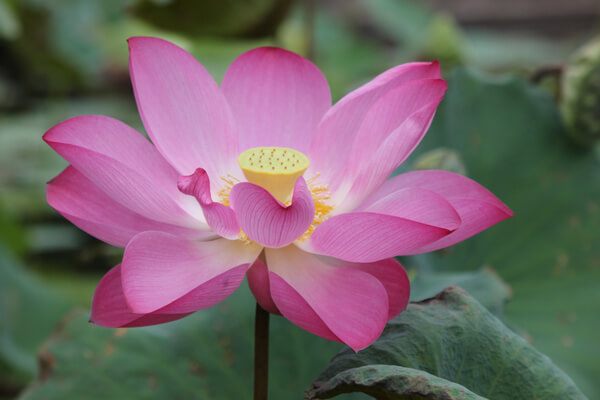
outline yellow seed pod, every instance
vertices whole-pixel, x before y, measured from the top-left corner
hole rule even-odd
[[[258,147],[244,151],[238,158],[238,162],[248,182],[253,183],[262,187],[271,193],[276,199],[285,204],[289,204],[293,193],[294,184],[299,177],[303,175],[309,165],[308,158],[300,152],[289,148],[277,147]]]

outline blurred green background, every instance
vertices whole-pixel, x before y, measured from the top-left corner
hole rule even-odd
[[[334,100],[388,68],[407,61],[439,59],[450,87],[425,141],[398,172],[416,168],[444,168],[468,175],[493,191],[515,211],[516,217],[452,249],[402,260],[414,280],[413,300],[434,295],[450,283],[460,285],[569,374],[590,399],[600,398],[600,206],[600,59],[600,5],[597,1],[513,0],[498,2],[471,0],[222,0],[0,0],[0,399],[250,398],[253,308],[246,285],[223,304],[176,323],[144,329],[110,330],[91,326],[86,321],[92,293],[101,276],[120,259],[122,251],[86,235],[53,211],[45,202],[45,183],[64,168],[67,163],[42,142],[41,135],[55,124],[78,114],[104,114],[120,119],[143,132],[129,81],[126,38],[138,35],[163,37],[189,50],[220,81],[228,65],[243,51],[262,45],[280,46],[312,58],[328,78]],[[281,318],[273,318],[271,395],[275,398],[298,398],[341,346],[307,334]]]

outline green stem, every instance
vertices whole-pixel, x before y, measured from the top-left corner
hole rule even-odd
[[[255,323],[255,337],[254,360],[254,400],[268,400],[268,369],[269,347],[269,313],[265,311],[257,302],[256,306]]]

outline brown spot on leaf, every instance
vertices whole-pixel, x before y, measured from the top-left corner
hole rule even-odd
[[[598,204],[593,201],[589,201],[586,205],[587,210],[591,213],[596,213],[598,210]]]
[[[94,357],[94,353],[89,349],[85,349],[83,352],[83,354],[84,358],[88,359],[92,359]]]
[[[526,341],[531,345],[535,344],[534,343],[534,340],[532,336],[529,332],[525,331],[524,333],[523,331],[523,336]]]
[[[574,338],[568,335],[564,335],[561,339],[561,342],[563,346],[568,347],[572,347],[574,343]]]
[[[189,367],[188,367],[190,374],[200,376],[206,376],[207,373],[206,369],[202,367],[199,363],[195,361],[191,361],[190,363],[189,361]]]
[[[127,332],[127,328],[116,328],[114,332],[114,336],[117,338],[121,338],[125,336]]]
[[[566,181],[568,178],[568,174],[563,171],[561,171],[555,174],[555,179],[558,181]]]
[[[475,148],[475,150],[479,148],[482,141],[481,136],[481,134],[477,131],[473,131],[471,137],[471,143],[474,150]]]
[[[105,356],[109,356],[114,353],[115,349],[114,345],[112,343],[108,343],[104,348],[103,352]]]
[[[218,346],[222,348],[224,352],[225,359],[225,363],[229,366],[232,366],[234,361],[234,354],[231,347],[231,337],[227,336],[222,336],[218,341]]]
[[[557,255],[556,259],[556,263],[554,267],[554,274],[557,276],[561,276],[565,271],[568,265],[569,261],[569,257],[567,253],[563,252],[562,252]]]
[[[149,387],[153,389],[157,387],[158,385],[158,380],[155,375],[150,375],[148,378],[147,383]]]
[[[575,215],[571,215],[570,217],[569,215],[569,226],[572,228],[577,228],[581,226],[581,220],[579,216]]]
[[[38,361],[41,381],[45,381],[51,377],[55,368],[56,360],[54,356],[49,352],[47,348],[43,348],[40,352],[38,356]]]
[[[559,324],[564,325],[577,321],[578,315],[574,312],[566,312],[558,315],[558,320]]]

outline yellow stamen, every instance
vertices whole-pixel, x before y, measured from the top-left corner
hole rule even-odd
[[[238,162],[244,174],[248,181],[262,187],[271,193],[276,199],[285,204],[290,203],[296,181],[305,172],[309,165],[308,158],[303,154],[293,149],[278,147],[260,147],[244,151],[238,158]]]
[[[328,218],[329,214],[334,207],[327,202],[331,197],[328,189],[328,185],[323,185],[316,183],[320,175],[318,172],[316,175],[307,180],[308,187],[315,205],[315,215],[312,223],[307,230],[298,240],[301,242],[308,240],[318,225]]]
[[[333,206],[329,204],[330,196],[328,185],[324,185],[318,182],[320,174],[318,173],[305,181],[307,184],[315,205],[315,215],[312,223],[304,234],[296,240],[303,242],[308,240],[318,225],[328,218]],[[225,177],[220,177],[223,182],[223,188],[218,193],[222,204],[229,206],[229,197],[232,187],[241,181],[230,174]],[[243,231],[240,231],[239,238],[242,242],[249,244],[252,242]]]

